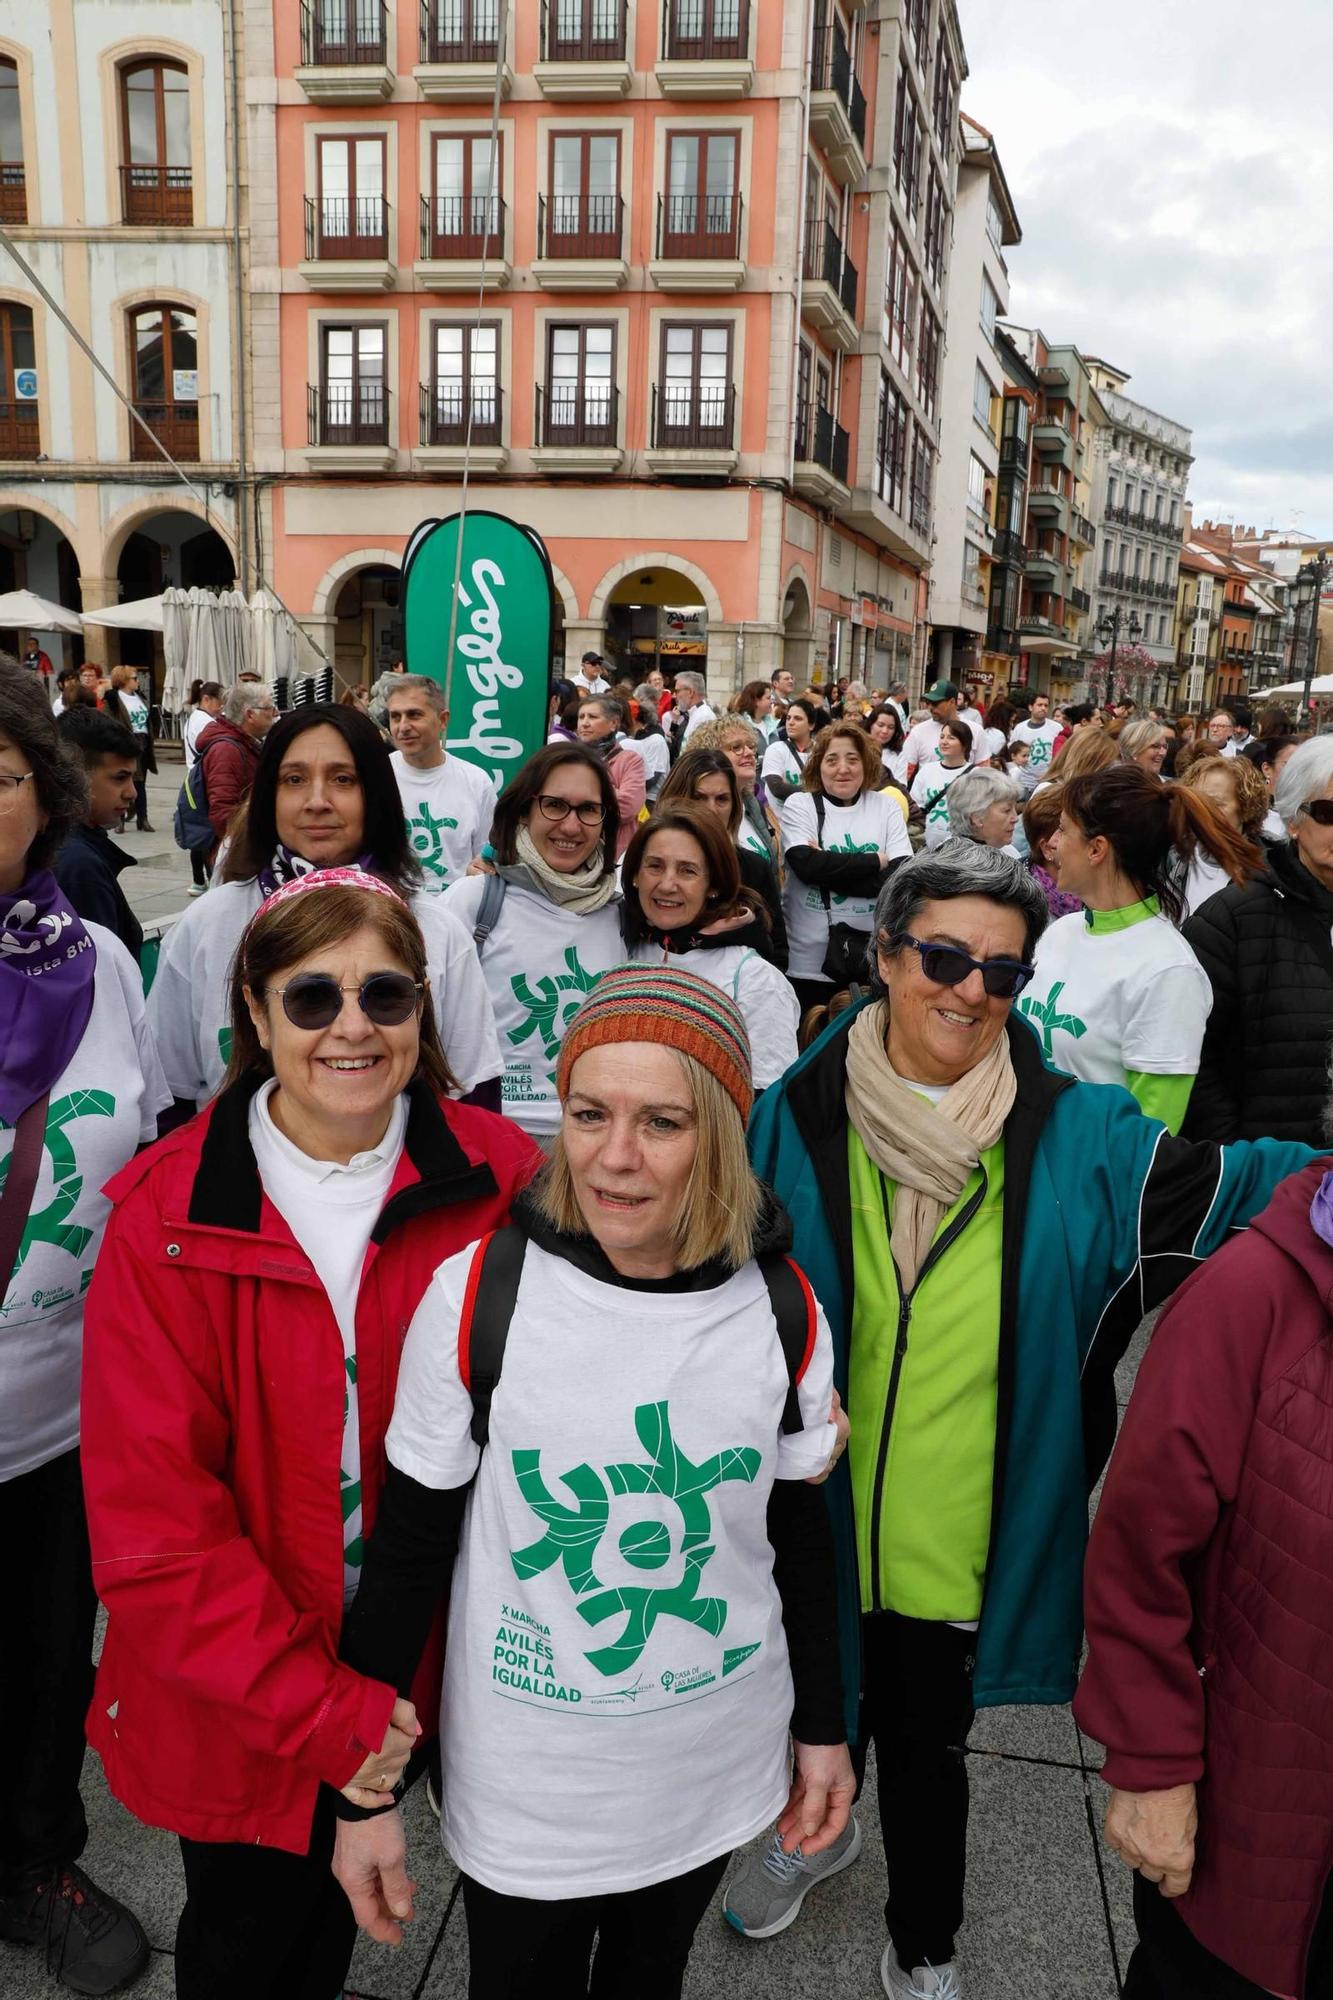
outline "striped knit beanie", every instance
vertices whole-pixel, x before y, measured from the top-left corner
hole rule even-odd
[[[671,966],[631,965],[606,972],[574,1016],[562,1044],[557,1071],[557,1090],[562,1103],[569,1093],[571,1069],[580,1054],[593,1047],[626,1042],[650,1042],[670,1047],[698,1061],[716,1077],[735,1103],[743,1120],[748,1119],[753,1099],[750,1044],[743,1016],[733,1000],[718,988],[694,974]]]

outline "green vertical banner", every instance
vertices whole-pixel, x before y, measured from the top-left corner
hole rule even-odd
[[[404,656],[408,672],[427,676],[449,690],[448,751],[486,771],[500,790],[547,737],[554,588],[546,549],[535,532],[495,512],[471,511],[422,524],[410,538],[404,560]],[[456,570],[459,578],[452,675],[448,658],[451,601]],[[460,525],[462,533],[462,562],[458,564]]]

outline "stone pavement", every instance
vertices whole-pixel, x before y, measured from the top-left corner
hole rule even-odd
[[[980,1716],[969,1740],[972,1805],[967,1918],[959,1951],[968,2000],[1117,2000],[1117,1979],[1107,1935],[1096,1839],[1089,1823],[1087,1796],[1098,1828],[1106,1796],[1095,1777],[1083,1785],[1078,1736],[1067,1709],[989,1711]],[[754,1944],[732,1933],[715,1908],[701,1925],[685,1990],[688,2000],[865,2000],[881,1992],[877,1968],[883,1944],[883,1866],[872,1786],[858,1809],[868,1838],[861,1861],[811,1896],[797,1925],[773,1940]],[[466,1936],[457,1882],[419,1784],[409,1797],[407,1811],[413,1868],[420,1882],[417,1921],[400,1952],[360,1943],[349,1988],[369,2000],[464,2000],[467,1988]],[[141,1827],[108,1795],[97,1758],[88,1755],[84,1782],[91,1832],[85,1863],[92,1874],[136,1909],[155,1949],[151,1965],[132,1991],[138,2000],[168,2000],[174,1991],[171,1950],[183,1888],[176,1841],[162,1832]],[[189,865],[171,841],[171,815],[182,767],[164,763],[162,776],[150,782],[150,815],[156,835],[126,834],[121,842],[141,863],[121,879],[143,921],[185,907]],[[54,1992],[37,1955],[0,1946],[0,2000],[35,2000]],[[1105,1884],[1123,1972],[1132,1944],[1128,1874],[1113,1857],[1105,1856]],[[1147,1336],[1144,1328],[1120,1372],[1123,1401]]]

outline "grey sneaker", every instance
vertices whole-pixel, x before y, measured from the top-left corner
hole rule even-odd
[[[853,1815],[836,1843],[807,1861],[798,1850],[790,1854],[784,1853],[776,1830],[766,1850],[753,1853],[727,1889],[722,1913],[732,1927],[749,1938],[764,1939],[778,1934],[795,1921],[804,1899],[812,1888],[856,1862],[863,1845],[858,1821]]]
[[[951,1962],[937,1967],[926,1964],[915,1967],[909,1975],[901,1970],[892,1942],[885,1949],[880,1968],[882,1985],[890,2000],[964,2000],[961,1981],[955,1965]]]

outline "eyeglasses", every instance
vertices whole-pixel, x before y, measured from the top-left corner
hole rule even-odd
[[[30,772],[23,774],[0,773],[0,817],[7,815],[16,807],[20,794],[20,789],[23,784],[32,780],[36,774]]]
[[[362,1011],[378,1027],[393,1027],[405,1024],[419,1007],[424,985],[402,972],[385,972],[371,975],[358,986],[343,987],[331,975],[316,973],[298,975],[285,986],[268,989],[281,996],[284,1012],[294,1027],[306,1031],[319,1031],[331,1027],[342,1011],[342,995],[347,992],[357,993]]]
[[[1316,824],[1326,827],[1333,826],[1333,799],[1321,798],[1305,802],[1300,809],[1302,815],[1310,817]]]
[[[981,973],[985,991],[989,996],[1010,999],[1016,997],[1035,976],[1035,965],[1000,957],[981,961],[954,947],[922,941],[907,933],[896,933],[889,940],[891,949],[910,947],[919,954],[923,973],[932,983],[953,987],[961,986],[975,971]]]
[[[559,822],[571,814],[575,816],[580,825],[591,828],[602,823],[605,817],[604,809],[601,804],[591,801],[572,802],[556,795],[544,794],[537,796],[536,803],[543,818],[552,822]]]

